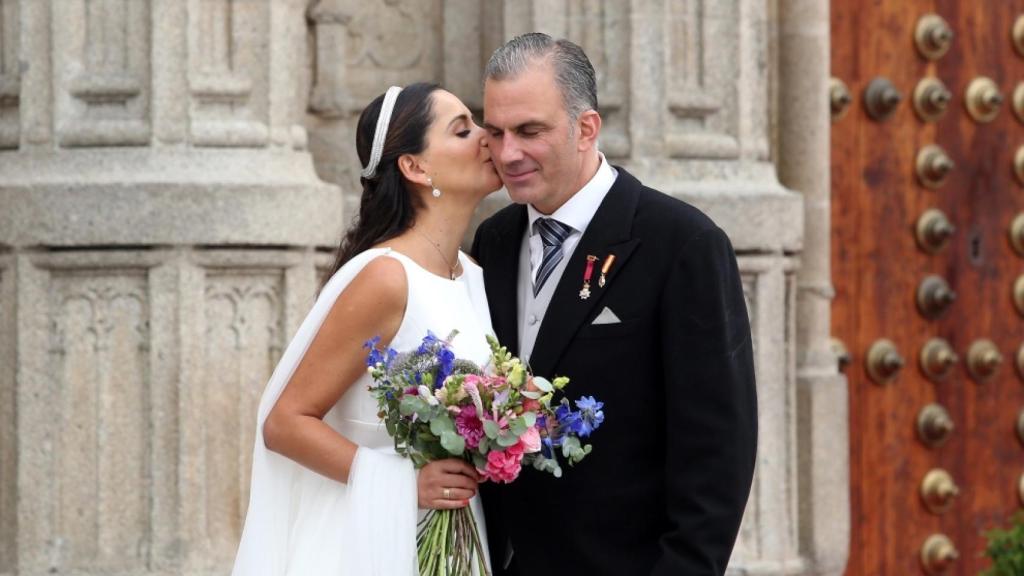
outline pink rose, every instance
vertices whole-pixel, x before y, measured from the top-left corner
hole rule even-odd
[[[541,447],[541,438],[538,429],[535,427],[530,427],[524,434],[519,437],[519,443],[515,446],[521,446],[523,453],[534,453],[540,451]]]
[[[521,447],[517,451],[518,444],[505,451],[491,451],[487,457],[487,464],[485,469],[478,471],[483,475],[485,480],[489,480],[498,483],[510,483],[517,478],[521,468],[521,462],[523,457]]]
[[[541,406],[540,401],[528,398],[523,400],[522,406],[524,411],[529,411],[536,412],[540,410]]]

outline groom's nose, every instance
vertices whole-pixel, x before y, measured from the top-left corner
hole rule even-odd
[[[498,155],[502,164],[506,166],[517,162],[523,159],[524,155],[522,149],[514,135],[510,134],[506,134],[503,138],[500,139]],[[492,145],[492,154],[496,152]]]

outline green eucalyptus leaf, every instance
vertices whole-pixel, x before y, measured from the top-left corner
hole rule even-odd
[[[445,430],[440,437],[442,446],[449,454],[457,456],[461,455],[465,450],[465,439],[460,436],[452,430]]]
[[[520,392],[522,396],[531,399],[536,400],[540,399],[543,393],[538,391],[533,391],[525,390]]]
[[[533,427],[536,423],[536,413],[532,412],[524,412],[520,417],[525,423],[527,427]]]
[[[419,407],[425,403],[417,396],[407,395],[402,398],[399,407],[400,413],[404,416],[408,416],[414,413],[418,412]]]
[[[506,433],[498,436],[497,441],[498,445],[502,447],[509,447],[515,445],[519,440],[518,436],[511,434]]]
[[[433,434],[440,437],[445,431],[454,431],[455,429],[454,424],[451,419],[447,414],[434,416],[430,421],[430,429]]]
[[[528,427],[524,419],[520,418],[516,418],[511,421],[509,428],[510,432],[515,436],[518,437],[525,433]]]
[[[500,429],[498,425],[492,420],[483,420],[483,425],[484,431],[487,437],[493,440],[497,438],[500,433]]]

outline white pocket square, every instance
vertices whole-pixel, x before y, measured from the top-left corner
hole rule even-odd
[[[605,307],[597,317],[592,321],[592,325],[615,324],[621,323],[621,321],[615,313],[609,308]]]

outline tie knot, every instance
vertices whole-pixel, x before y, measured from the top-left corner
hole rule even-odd
[[[565,224],[552,218],[542,218],[537,220],[536,225],[537,229],[541,236],[544,246],[560,246],[571,233],[572,228]]]

